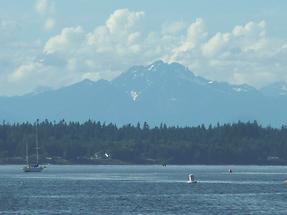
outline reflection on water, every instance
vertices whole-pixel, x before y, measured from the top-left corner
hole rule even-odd
[[[286,214],[287,185],[282,182],[287,179],[287,167],[277,166],[166,166],[90,166],[86,165],[64,166],[51,165],[41,173],[21,173],[21,166],[11,165],[2,165],[0,169],[0,214]],[[187,177],[190,173],[194,174],[199,183],[195,184],[187,184]],[[233,169],[233,174],[228,173],[228,169]]]

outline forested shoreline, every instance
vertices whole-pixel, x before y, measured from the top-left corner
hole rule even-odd
[[[190,164],[287,164],[287,126],[282,126],[281,128],[263,127],[256,122],[241,122],[212,126],[206,126],[202,125],[195,127],[170,127],[164,124],[155,127],[151,127],[146,123],[134,125],[129,124],[120,127],[113,124],[108,124],[89,120],[83,123],[75,122],[65,122],[64,120],[57,122],[51,122],[46,120],[38,123],[38,133],[40,149],[40,158],[43,163],[70,164]],[[27,143],[29,147],[30,160],[33,160],[35,155],[35,145],[36,123],[22,123],[10,124],[3,122],[0,125],[0,163],[4,164],[9,163],[21,163],[25,162],[25,147]]]

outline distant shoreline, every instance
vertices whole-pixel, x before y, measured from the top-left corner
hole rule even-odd
[[[24,124],[0,124],[0,163],[5,164],[21,164],[26,163],[25,155],[28,154],[29,163],[37,162],[37,150],[35,150],[35,132],[37,127],[39,136],[39,161],[42,165],[46,163],[57,164],[113,164],[117,165],[122,164],[175,164],[179,165],[194,164],[217,165],[287,165],[287,127],[282,126],[282,129],[269,128],[260,126],[256,121],[243,123],[243,122],[213,126],[211,125],[207,127],[203,125],[196,127],[168,127],[165,123],[151,129],[147,123],[119,127],[113,124],[107,124],[91,120],[84,123],[76,122],[67,123],[63,121],[57,123],[48,121],[39,122],[36,126],[30,123]]]
[[[287,163],[283,162],[277,162],[255,163],[163,163],[155,161],[156,162],[145,161],[147,162],[139,162],[137,163],[118,160],[112,159],[106,159],[100,160],[86,161],[82,160],[80,161],[76,161],[66,160],[62,159],[61,161],[54,161],[50,162],[46,161],[41,161],[40,163],[44,165],[124,165],[160,165],[164,167],[166,166],[173,165],[183,166],[190,165],[197,165],[218,166],[223,165],[244,166],[248,166],[252,165],[261,166],[283,166],[287,165]],[[0,158],[0,165],[25,165],[27,161],[23,160],[18,160],[16,161],[12,159],[14,158],[9,158],[2,160]]]

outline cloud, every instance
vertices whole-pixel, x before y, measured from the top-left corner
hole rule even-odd
[[[135,28],[138,21],[144,16],[144,12],[142,11],[136,12],[132,12],[127,9],[121,9],[117,10],[110,16],[106,22],[106,26],[110,33],[113,34],[120,33],[125,33],[130,31]]]
[[[206,43],[202,45],[202,52],[204,56],[210,57],[215,55],[221,52],[226,46],[229,43],[230,39],[230,34],[226,33],[224,34],[219,32],[207,41]]]
[[[174,21],[176,22],[168,23],[163,24],[162,29],[162,33],[165,34],[169,34],[167,35],[181,33],[186,28],[187,24],[185,22],[181,21]]]
[[[52,80],[49,76],[51,77],[53,72],[48,70],[51,68],[49,68],[45,65],[44,65],[39,62],[29,62],[25,63],[24,63],[16,68],[7,78],[6,83],[9,83],[9,85],[13,85],[14,89],[13,93],[14,95],[25,94],[30,92],[35,88],[38,86],[50,86],[47,82],[51,81],[55,82],[55,80]],[[33,81],[37,83],[37,85],[33,85]],[[7,88],[7,84],[4,84],[4,88]],[[10,95],[10,92],[6,94]],[[17,87],[14,86],[17,85]]]
[[[47,54],[59,53],[64,54],[68,54],[70,55],[78,51],[78,49],[81,45],[81,44],[85,37],[83,29],[79,26],[75,27],[64,28],[60,34],[53,37],[48,40],[44,47],[44,53]]]
[[[55,26],[56,22],[55,18],[52,17],[53,14],[54,16],[55,10],[55,4],[53,1],[49,0],[36,0],[35,5],[35,11],[44,18],[43,25],[43,29],[46,31],[51,31]]]
[[[55,8],[53,7],[55,7],[54,3],[49,0],[37,0],[35,3],[35,8],[36,12],[42,15],[45,15],[53,13]]]
[[[124,55],[128,52],[137,53],[140,49],[138,42],[141,38],[140,26],[140,22],[144,15],[143,11],[135,12],[130,11],[127,9],[121,9],[115,11],[108,19],[105,25],[97,27],[94,32],[88,33],[87,37],[89,45],[95,49],[97,53],[106,52],[115,52],[119,55]]]
[[[202,40],[207,36],[207,32],[205,32],[205,29],[203,20],[201,18],[197,18],[199,19],[196,19],[194,23],[193,23],[188,27],[186,36],[185,40],[181,43],[179,47],[175,49],[175,52],[181,53],[179,52],[185,52],[189,51],[199,45]]]
[[[28,63],[30,64],[25,64],[18,67],[15,72],[11,74],[10,79],[12,81],[24,80],[22,79],[24,78],[28,78],[32,75],[34,75],[38,72],[41,71],[41,67],[44,66],[39,63]]]
[[[26,93],[39,85],[58,87],[88,78],[95,80],[102,79],[112,79],[133,65],[147,64],[159,59],[169,62],[175,61],[186,65],[198,75],[214,80],[239,84],[246,83],[259,87],[272,82],[282,80],[287,81],[287,64],[286,60],[287,54],[287,41],[279,41],[268,37],[268,25],[263,21],[257,22],[251,21],[242,25],[238,25],[226,32],[216,32],[212,35],[208,31],[208,25],[201,17],[188,24],[182,21],[176,21],[169,23],[165,23],[156,30],[149,30],[145,28],[144,22],[148,18],[143,11],[133,11],[126,9],[120,9],[113,12],[102,25],[96,26],[91,30],[78,26],[65,27],[57,34],[49,38],[43,45],[40,53],[36,54],[32,52],[27,56],[18,58],[14,71],[7,80],[14,83],[19,83],[19,90],[21,86]],[[53,29],[55,22],[53,18],[46,16],[46,30]],[[46,12],[48,1],[43,1],[42,10]]]
[[[52,30],[55,26],[55,24],[56,24],[54,19],[52,18],[48,18],[45,23],[44,28],[44,29],[48,31]]]
[[[43,61],[39,60],[35,60],[33,61],[24,63],[20,65],[11,73],[3,81],[5,80],[4,84],[0,87],[0,89],[4,91],[12,85],[13,87],[13,93],[9,92],[10,91],[6,92],[6,95],[20,95],[29,93],[38,88],[47,87],[52,88],[56,88],[67,85],[67,83],[72,83],[78,81],[76,80],[81,80],[82,76],[78,73],[75,74],[67,70],[63,70],[59,67],[54,65],[46,65]],[[90,76],[87,75],[87,77],[92,77]],[[1,75],[0,80],[1,82]]]
[[[84,72],[81,77],[88,77],[86,76],[93,77],[110,79],[118,75],[120,71],[122,71],[127,68],[127,66],[137,62],[141,55],[141,51],[143,51],[143,44],[141,44],[141,39],[144,39],[141,31],[140,24],[144,16],[143,11],[135,12],[124,9],[114,11],[107,20],[104,25],[96,27],[92,32],[85,32],[81,26],[64,28],[61,33],[49,39],[46,43],[43,51],[46,56],[44,57],[49,57],[65,59],[65,69],[74,71],[77,69],[82,72]]]

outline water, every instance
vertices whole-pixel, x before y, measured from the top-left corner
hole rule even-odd
[[[80,166],[76,165],[70,166],[61,166],[51,165],[41,173],[22,173],[21,166],[11,165],[4,166],[0,167],[0,214],[128,214],[181,214],[273,214],[287,214],[287,185],[282,182],[287,179],[287,167],[277,166],[164,166]],[[189,173],[193,173],[200,182],[196,184],[187,184],[187,177]],[[229,168],[233,170],[232,174],[227,173]]]

